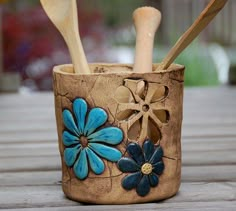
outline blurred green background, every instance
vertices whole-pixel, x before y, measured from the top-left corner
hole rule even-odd
[[[154,63],[160,62],[177,40],[193,22],[209,1],[204,0],[105,0],[78,0],[79,27],[85,51],[89,62],[95,62],[132,63],[135,49],[135,32],[132,21],[132,13],[137,7],[144,6],[154,6],[162,12],[162,23],[156,35],[154,50]],[[0,0],[1,28],[1,58],[0,62],[1,68],[0,73],[19,73],[22,79],[21,86],[31,90],[48,90],[52,89],[52,85],[51,70],[54,65],[65,63],[70,63],[70,59],[68,51],[62,38],[49,20],[39,4],[39,0]],[[176,62],[186,66],[185,86],[214,86],[228,82],[228,76],[231,65],[235,63],[235,53],[236,33],[233,21],[235,19],[236,1],[229,1],[225,8],[193,44],[179,56]]]

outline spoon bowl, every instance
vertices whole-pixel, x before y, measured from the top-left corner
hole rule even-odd
[[[50,19],[59,31],[63,37],[69,49],[73,65],[74,65],[74,70],[76,73],[89,74],[90,72],[89,68],[82,45],[79,33],[78,26],[78,22],[77,7],[76,0],[40,0],[41,3],[45,11]]]

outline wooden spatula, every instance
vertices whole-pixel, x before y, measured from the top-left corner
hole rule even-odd
[[[224,6],[226,4],[227,0],[211,0],[210,2],[204,10],[193,24],[180,38],[174,46],[169,52],[162,62],[160,66],[157,67],[156,71],[162,70],[166,70],[177,57],[199,34],[211,21],[218,13]]]
[[[134,69],[133,67],[134,72],[152,72],[153,47],[155,34],[160,24],[161,20],[161,13],[156,9],[152,7],[143,7],[136,9],[133,14],[133,18],[136,31],[137,35],[136,36],[136,47],[134,65]]]
[[[91,73],[90,72],[89,68],[82,45],[79,33],[78,26],[78,22],[77,7],[76,0],[40,0],[43,7],[48,16],[57,28],[59,30],[68,46],[75,72],[76,73],[87,74]]]

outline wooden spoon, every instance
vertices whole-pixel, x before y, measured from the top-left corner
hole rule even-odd
[[[193,24],[180,38],[174,46],[169,52],[162,62],[157,68],[155,71],[164,70],[166,70],[182,51],[196,38],[199,34],[211,21],[224,6],[226,4],[227,0],[211,0],[210,2],[197,19]]]
[[[75,73],[88,74],[90,73],[89,67],[85,55],[82,45],[79,33],[78,26],[78,22],[77,7],[76,0],[40,0],[42,5],[48,16],[57,28],[59,30],[68,46],[74,68]]]
[[[136,39],[136,47],[134,65],[133,70],[136,72],[152,72],[153,47],[155,34],[160,24],[161,20],[161,13],[156,9],[152,7],[142,7],[137,9],[136,9],[133,14],[133,18],[136,31],[137,34]]]

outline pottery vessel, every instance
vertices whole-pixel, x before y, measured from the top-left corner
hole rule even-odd
[[[136,73],[132,71],[132,66],[123,64],[90,64],[91,74],[73,74],[73,65],[63,65],[55,67],[53,73],[54,83],[55,105],[58,135],[58,140],[62,166],[62,188],[67,197],[76,201],[97,204],[125,204],[149,202],[166,199],[176,194],[180,186],[181,170],[181,135],[184,76],[184,67],[180,65],[171,65],[168,70],[148,73]],[[154,71],[159,64],[154,64],[153,69]]]

